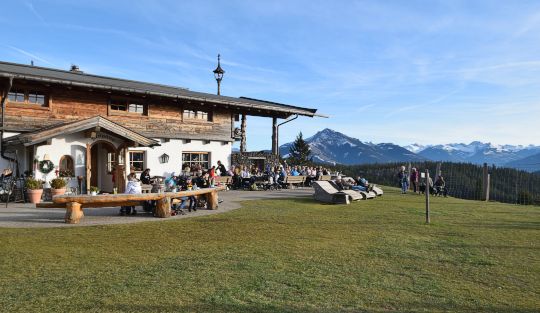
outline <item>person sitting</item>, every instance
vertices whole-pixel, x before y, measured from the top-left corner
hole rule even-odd
[[[364,178],[360,176],[358,176],[355,182],[356,182],[356,185],[350,187],[353,190],[368,192],[370,188],[369,185],[368,181]]]
[[[434,191],[436,196],[442,196],[447,197],[447,189],[445,185],[445,181],[442,175],[439,175],[436,180],[434,186],[435,184],[435,189]]]
[[[138,194],[142,193],[140,181],[136,178],[136,173],[132,173],[128,175],[128,180],[125,192],[127,194]],[[122,206],[120,210],[120,215],[124,216],[127,215],[133,215],[137,214],[137,211],[136,211],[134,206]]]
[[[140,182],[143,184],[151,184],[151,182],[150,169],[147,168],[141,173],[140,178]]]

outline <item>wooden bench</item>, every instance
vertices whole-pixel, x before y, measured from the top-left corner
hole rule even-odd
[[[306,176],[287,176],[284,182],[282,183],[286,185],[290,188],[291,188],[295,185],[298,185],[303,186],[306,178]]]
[[[155,193],[127,194],[111,194],[91,196],[92,195],[62,195],[53,197],[53,203],[38,203],[35,207],[48,208],[66,208],[66,213],[64,219],[66,223],[75,224],[79,223],[84,216],[82,209],[88,208],[141,205],[142,201],[157,200],[157,205],[155,213],[157,217],[170,217],[171,199],[193,196],[205,196],[208,208],[213,210],[218,208],[218,201],[217,192],[225,189],[225,187],[216,187],[214,188],[205,188],[196,190],[175,192]]]
[[[321,181],[330,181],[331,179],[331,175],[321,175],[320,179],[318,180]]]

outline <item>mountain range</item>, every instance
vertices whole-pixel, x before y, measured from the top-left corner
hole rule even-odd
[[[479,164],[486,163],[498,166],[511,167],[533,172],[540,171],[540,146],[504,145],[496,145],[475,141],[468,144],[460,143],[429,145],[411,144],[404,147],[390,143],[375,144],[370,142],[364,142],[336,131],[327,128],[304,140],[310,145],[314,161],[324,163],[354,164],[417,161],[423,160],[461,162]],[[287,157],[293,142],[280,146],[280,152],[283,157]]]

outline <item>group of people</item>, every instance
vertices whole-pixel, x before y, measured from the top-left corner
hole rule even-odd
[[[267,165],[264,170],[255,165],[251,166],[238,165],[232,166],[230,170],[223,176],[232,176],[232,187],[235,189],[240,189],[244,188],[257,189],[257,185],[259,182],[267,186],[280,187],[286,180],[287,176],[305,176],[304,186],[311,186],[312,182],[319,179],[324,175],[330,175],[330,171],[322,166],[317,167],[309,166],[290,166],[286,163],[275,166]]]
[[[408,173],[405,166],[401,166],[400,170],[397,175],[399,185],[401,189],[402,194],[406,194],[411,186],[414,193],[419,193],[424,194],[428,190],[432,194],[446,197],[448,194],[448,190],[446,186],[446,182],[441,172],[438,174],[434,183],[431,177],[427,178],[423,175],[415,168],[411,168],[411,173]]]
[[[198,167],[192,169],[188,167],[184,167],[183,171],[178,175],[173,172],[169,177],[164,180],[165,191],[169,191],[196,190],[196,189],[213,187],[216,174],[216,165],[208,170],[204,170]],[[157,185],[159,178],[153,178],[150,174],[150,169],[145,169],[138,179],[136,173],[132,173],[127,177],[126,194],[138,194],[142,193],[142,184],[154,186],[152,191],[158,191],[159,187]],[[178,201],[173,201],[172,211],[173,215],[180,214],[186,214],[183,210],[187,208],[188,212],[196,211],[201,204],[202,199],[197,199],[195,196],[181,197]],[[120,210],[120,215],[135,215],[137,212],[134,206],[122,206]],[[143,207],[144,211],[153,212],[155,208],[155,201],[145,201]],[[219,160],[217,169],[224,170],[225,168]]]
[[[350,177],[342,178],[341,176],[337,176],[335,180],[336,186],[337,184],[339,190],[349,189],[359,191],[369,192],[373,189],[373,185],[369,183],[367,179],[366,178],[359,175],[356,179],[354,179]]]

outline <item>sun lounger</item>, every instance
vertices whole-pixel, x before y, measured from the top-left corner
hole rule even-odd
[[[325,203],[340,204],[349,204],[352,197],[348,194],[340,191],[335,188],[327,181],[314,181],[312,186],[314,189],[314,199]]]

